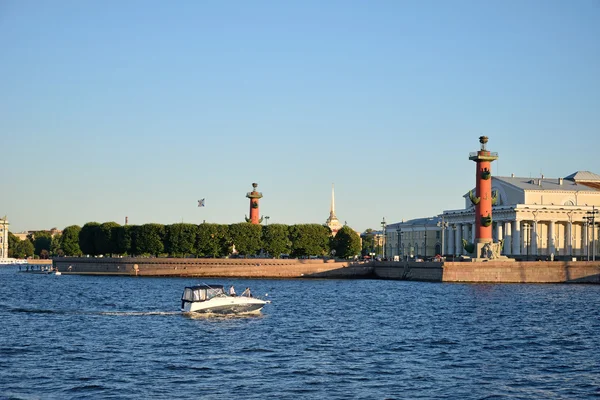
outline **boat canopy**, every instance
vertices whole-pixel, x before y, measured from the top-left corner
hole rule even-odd
[[[225,295],[223,285],[203,285],[205,284],[188,287],[185,287],[182,297],[182,300],[191,302],[202,301],[208,300],[214,297],[221,295]]]

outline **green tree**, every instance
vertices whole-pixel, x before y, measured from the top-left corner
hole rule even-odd
[[[135,242],[135,252],[137,255],[150,254],[157,256],[165,251],[163,241],[165,233],[165,228],[163,224],[149,223],[140,226],[134,230],[135,234],[134,244]]]
[[[64,256],[64,252],[62,248],[61,247],[61,239],[62,235],[57,233],[51,236],[50,255],[55,256]]]
[[[61,242],[60,246],[66,256],[80,256],[82,253],[79,244],[79,235],[81,231],[81,227],[77,225],[66,226],[63,231],[61,237]]]
[[[100,225],[97,229],[96,233],[94,237],[94,244],[97,254],[110,255],[118,252],[117,238],[112,238],[113,229],[120,226],[117,222],[105,222]]]
[[[13,258],[21,258],[23,257],[18,257],[15,255],[18,251],[19,242],[21,241],[20,239],[10,232],[8,232],[8,257]]]
[[[256,255],[262,249],[261,233],[262,225],[244,222],[242,223],[232,224],[228,226],[229,236],[231,242],[239,253],[243,255]]]
[[[24,239],[26,240],[20,240],[17,246],[17,249],[18,255],[15,255],[15,258],[24,258],[31,257],[34,255],[35,249],[33,244],[30,240]]]
[[[35,255],[41,256],[42,250],[46,250],[46,252],[50,252],[52,237],[51,233],[46,231],[37,231],[27,236],[33,242]]]
[[[361,254],[364,256],[369,255],[369,253],[373,252],[375,247],[374,235],[373,231],[370,227],[361,235],[362,241],[362,249]]]
[[[337,233],[335,237],[333,237],[332,242],[332,247],[336,252],[336,256],[340,258],[350,258],[355,256],[359,254],[361,250],[361,246],[360,239],[359,235],[352,229],[345,224]]]
[[[287,225],[279,224],[273,224],[262,227],[262,237],[263,247],[266,252],[271,255],[279,258],[281,254],[287,254],[291,253],[291,242],[289,236],[289,228]]]
[[[117,226],[112,228],[111,237],[115,242],[116,246],[115,251],[116,254],[124,255],[126,254],[130,255],[134,254],[132,241],[133,237],[133,233],[137,226],[127,225],[123,226]]]
[[[34,247],[32,241],[29,239],[21,240],[13,234],[9,232],[8,237],[8,257],[23,259],[22,258],[30,257],[34,255]]]
[[[292,250],[291,254],[293,257],[320,256],[328,255],[330,250],[330,241],[331,231],[327,226],[316,224],[300,224],[296,225],[290,226],[290,239],[292,243]]]
[[[100,224],[96,222],[87,222],[81,229],[79,236],[79,245],[81,250],[83,254],[87,254],[93,256],[100,254],[97,250],[95,245],[96,241],[95,238],[99,229]]]
[[[207,223],[203,223],[198,226],[195,249],[198,256],[205,256],[218,257],[228,255],[230,243],[227,225],[213,224]]]
[[[181,255],[183,257],[189,254],[194,254],[195,250],[196,239],[198,228],[195,224],[177,223],[166,226],[166,234],[164,243],[166,252],[173,256]]]

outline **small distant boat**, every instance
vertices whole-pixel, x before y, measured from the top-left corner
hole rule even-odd
[[[223,285],[210,285],[202,284],[193,286],[185,287],[181,300],[181,311],[191,313],[219,314],[223,315],[238,314],[259,314],[263,307],[270,302],[242,294],[241,296],[231,296],[225,293]]]

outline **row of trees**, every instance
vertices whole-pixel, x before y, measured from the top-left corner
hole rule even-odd
[[[61,255],[61,235],[53,235],[47,231],[38,231],[29,234],[26,239],[22,240],[9,232],[8,239],[8,256],[15,258],[25,258],[35,256],[41,258],[47,258],[53,255]]]
[[[109,255],[119,255],[142,256],[147,255],[181,257],[195,256],[200,257],[221,257],[231,255],[234,251],[243,256],[253,256],[261,253],[276,257],[286,253],[293,257],[322,256],[334,255],[340,258],[349,258],[359,254],[361,250],[359,235],[346,225],[332,238],[330,228],[317,224],[305,224],[291,225],[275,224],[264,226],[247,223],[240,223],[228,225],[203,223],[199,225],[180,223],[169,225],[151,224],[122,226],[114,222],[99,223],[90,222],[81,227],[75,225],[66,227],[61,234],[48,237],[42,233],[34,236],[30,242],[34,247],[34,253],[42,257],[44,248],[50,256]],[[39,246],[35,245],[39,240]]]

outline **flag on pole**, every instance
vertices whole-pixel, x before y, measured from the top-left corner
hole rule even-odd
[[[198,200],[198,207],[204,207],[205,205],[205,200],[204,198],[200,200]]]

